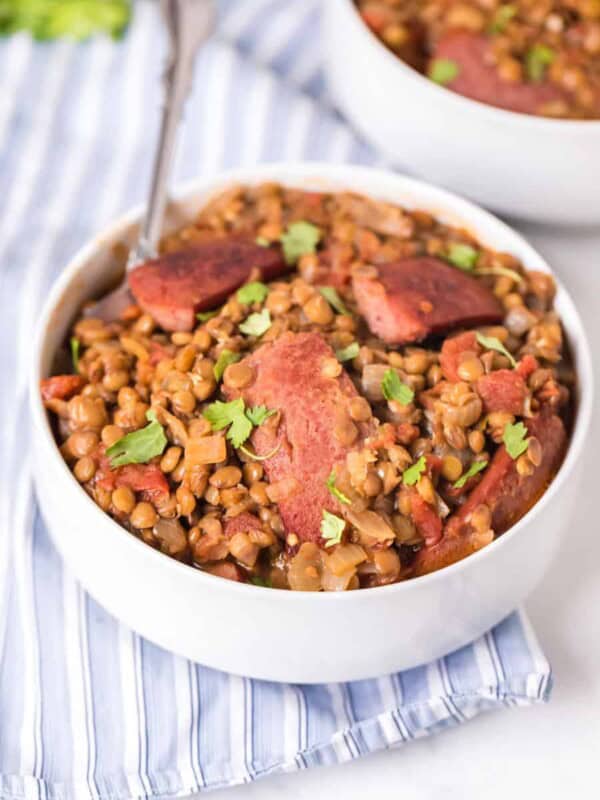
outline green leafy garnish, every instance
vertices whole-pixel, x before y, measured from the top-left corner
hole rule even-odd
[[[357,357],[359,353],[360,348],[358,342],[353,342],[346,347],[336,350],[336,356],[339,362],[343,362],[351,360]]]
[[[382,392],[386,400],[394,400],[405,406],[411,403],[414,398],[414,391],[406,384],[401,381],[397,372],[393,369],[389,369],[384,373],[381,385]]]
[[[514,424],[508,422],[505,426],[503,434],[503,442],[510,457],[514,460],[527,451],[528,447],[528,442],[526,438],[527,434],[527,430],[522,421]]]
[[[479,251],[467,244],[463,243],[451,242],[448,248],[447,260],[452,264],[462,270],[469,272],[473,271],[479,257]]]
[[[262,303],[268,294],[268,287],[263,283],[259,281],[253,281],[242,286],[237,292],[237,298],[240,303],[250,305],[256,302],[258,303]]]
[[[502,33],[506,28],[511,19],[517,15],[517,9],[514,5],[506,4],[498,7],[495,13],[491,24],[489,28],[489,33]]]
[[[201,322],[205,322],[214,317],[219,313],[218,310],[210,310],[212,311],[196,312],[196,318]]]
[[[321,232],[318,227],[311,223],[306,221],[297,221],[289,225],[284,233],[280,236],[286,262],[291,265],[295,263],[302,255],[314,253],[321,236]]]
[[[344,504],[350,504],[351,500],[342,492],[336,487],[335,483],[336,479],[336,475],[334,470],[332,470],[327,479],[326,484],[328,489],[333,496],[340,502]]]
[[[350,313],[344,304],[335,288],[327,286],[322,287],[317,287],[320,293],[327,301],[334,310],[341,315],[350,316]]]
[[[425,456],[421,456],[414,464],[403,472],[402,479],[403,484],[407,486],[414,486],[418,481],[423,472],[426,470],[426,461]]]
[[[270,579],[265,579],[259,576],[251,576],[250,581],[252,584],[266,588],[273,588]]]
[[[254,426],[259,426],[263,424],[265,420],[276,413],[274,409],[269,409],[263,405],[259,405],[247,409],[245,413]]]
[[[512,354],[508,351],[497,337],[486,336],[477,331],[476,336],[477,342],[482,346],[487,349],[495,351],[505,356],[509,361],[513,369],[516,365],[516,362]]]
[[[216,382],[220,381],[227,366],[237,362],[241,359],[241,354],[225,349],[220,353],[216,362],[213,368],[213,372]]]
[[[255,240],[256,244],[262,247],[269,247],[271,243],[270,240],[265,237],[261,236],[257,236]]]
[[[330,547],[341,542],[343,532],[345,528],[345,521],[324,509],[320,528],[322,537],[325,541],[325,547]]]
[[[54,0],[0,0],[0,34],[9,34],[22,30],[28,30],[35,39],[44,40],[65,36],[78,40],[86,39],[93,34],[103,32],[117,39],[123,34],[130,20],[131,6],[128,0]]]
[[[486,461],[473,461],[468,470],[456,480],[453,484],[454,488],[462,488],[470,478],[474,476],[483,470],[487,466],[488,462]]]
[[[118,440],[106,450],[106,454],[110,461],[111,469],[134,463],[147,463],[153,458],[162,454],[167,444],[167,439],[162,426],[158,421],[154,410],[150,409],[146,412],[146,418],[150,423],[143,428],[127,434]]]
[[[70,345],[71,355],[73,366],[75,373],[79,373],[79,364],[80,344],[80,340],[76,337],[70,337]]]
[[[440,85],[446,85],[453,81],[459,74],[459,66],[455,61],[443,58],[438,58],[431,61],[428,71],[428,77],[434,82]]]
[[[246,410],[243,398],[239,397],[229,402],[216,401],[208,406],[203,412],[203,416],[209,421],[213,430],[217,431],[229,427],[226,437],[236,448],[240,448],[249,437],[254,427],[259,425],[275,412],[263,406],[257,406]],[[248,453],[258,460],[269,457],[269,455],[262,457],[256,456],[250,452]]]
[[[543,44],[534,44],[528,51],[525,58],[525,66],[527,75],[530,80],[536,82],[540,82],[544,77],[547,68],[554,61],[555,55],[554,50]]]
[[[272,322],[269,310],[265,308],[260,312],[255,312],[249,315],[245,321],[239,325],[239,329],[243,334],[259,337],[263,335],[271,326]]]

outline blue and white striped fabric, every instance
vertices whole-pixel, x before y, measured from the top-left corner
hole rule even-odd
[[[476,643],[433,664],[390,677],[344,685],[282,686],[236,678],[184,661],[139,638],[96,605],[60,562],[39,516],[29,474],[27,430],[26,379],[31,333],[42,301],[60,269],[79,246],[120,211],[143,198],[156,129],[157,87],[162,39],[154,5],[140,1],[131,31],[121,44],[101,38],[85,44],[34,44],[23,35],[0,43],[0,173],[1,365],[0,650],[0,798],[66,800],[181,797],[204,789],[250,781],[263,775],[344,761],[458,724],[487,709],[538,702],[548,697],[551,671],[524,617],[516,613]],[[319,63],[316,0],[233,0],[223,4],[219,36],[201,53],[180,154],[178,177],[189,177],[240,164],[301,158],[375,163],[377,159],[327,104]]]

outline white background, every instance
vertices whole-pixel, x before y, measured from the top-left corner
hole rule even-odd
[[[587,451],[585,476],[580,489],[580,503],[569,528],[565,529],[562,549],[552,569],[527,603],[529,615],[554,669],[555,685],[550,704],[523,709],[503,710],[484,715],[458,728],[347,764],[265,779],[250,785],[219,792],[224,800],[296,800],[323,798],[335,800],[400,800],[452,798],[463,800],[519,800],[524,797],[562,800],[600,798],[600,524],[599,520],[600,490],[600,424],[595,420]],[[596,372],[596,398],[600,397],[597,353],[600,346],[600,232],[555,232],[531,226],[517,225],[548,260],[572,294],[582,315],[592,346]]]

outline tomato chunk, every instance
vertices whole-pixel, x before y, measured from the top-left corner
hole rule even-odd
[[[66,400],[80,392],[85,384],[84,378],[78,375],[71,374],[54,376],[40,380],[40,389],[43,403],[53,399],[61,399]]]

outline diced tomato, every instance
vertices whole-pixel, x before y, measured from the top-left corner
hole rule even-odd
[[[442,536],[442,521],[434,509],[414,490],[411,496],[411,515],[418,532],[423,538],[425,542],[425,546],[431,546],[439,542]]]
[[[398,442],[403,445],[411,445],[419,436],[420,432],[418,426],[408,423],[399,423],[396,427],[396,437]]]
[[[78,375],[70,374],[66,375],[59,375],[40,380],[40,389],[43,403],[53,399],[61,399],[66,400],[80,392],[85,384],[84,378]]]
[[[121,467],[111,468],[109,459],[105,456],[103,445],[96,456],[98,467],[95,480],[97,486],[110,491],[122,486],[126,486],[136,492],[141,492],[146,500],[153,501],[169,493],[169,486],[166,478],[159,465],[154,463],[144,464],[129,464]]]
[[[462,360],[464,353],[472,352],[477,356],[481,351],[474,331],[469,331],[445,340],[442,346],[440,354],[440,363],[444,377],[449,381],[454,382],[458,382],[460,378],[457,371],[458,367]]]
[[[518,363],[515,371],[526,381],[533,372],[539,368],[539,364],[536,358],[530,354],[526,354]]]

